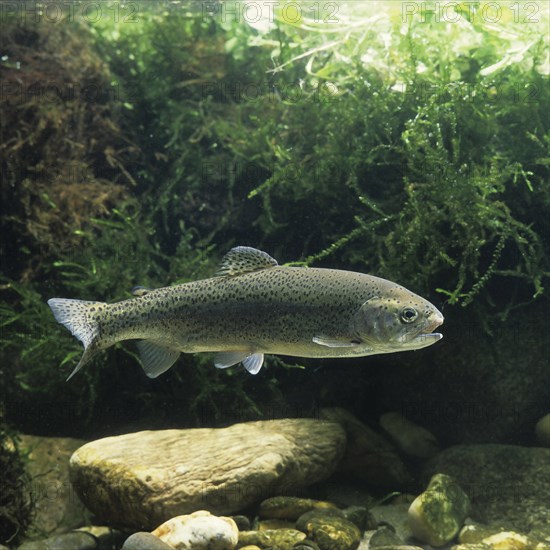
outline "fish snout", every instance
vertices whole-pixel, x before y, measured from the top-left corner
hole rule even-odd
[[[438,310],[434,308],[434,311],[430,315],[427,320],[426,328],[426,332],[431,332],[438,327],[443,324],[444,320],[442,313]]]

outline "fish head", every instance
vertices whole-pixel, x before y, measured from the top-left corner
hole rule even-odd
[[[355,335],[363,342],[370,346],[379,353],[412,350],[420,349],[431,345],[441,339],[443,335],[433,331],[444,322],[444,318],[440,311],[431,303],[402,287],[396,287],[386,296],[378,296],[365,301],[355,315],[353,321]]]

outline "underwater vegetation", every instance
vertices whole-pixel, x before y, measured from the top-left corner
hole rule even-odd
[[[434,21],[405,20],[390,2],[376,13],[368,6],[339,14],[338,24],[304,17],[291,23],[275,10],[274,21],[251,24],[166,3],[138,3],[141,14],[133,22],[104,18],[96,22],[35,23],[16,19],[3,26],[0,76],[6,84],[0,101],[2,142],[0,157],[2,175],[0,344],[1,396],[8,404],[7,417],[29,431],[80,433],[109,425],[114,417],[127,421],[149,415],[160,424],[196,425],[207,419],[229,423],[228,411],[238,408],[241,416],[262,415],[262,403],[284,398],[290,372],[302,372],[280,363],[259,381],[208,368],[209,359],[189,358],[153,387],[134,366],[133,346],[116,347],[104,360],[108,367],[84,371],[80,382],[65,386],[64,379],[82,351],[56,326],[45,300],[53,296],[112,301],[128,298],[133,285],[159,287],[212,275],[222,255],[234,245],[253,245],[292,265],[334,267],[370,273],[401,283],[436,303],[467,310],[484,325],[505,321],[516,308],[547,298],[549,243],[549,187],[548,50],[543,13],[539,24],[526,25],[509,14],[497,26],[466,13],[450,30]]]

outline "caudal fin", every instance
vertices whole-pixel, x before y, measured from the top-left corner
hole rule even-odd
[[[92,309],[104,304],[100,302],[58,298],[53,298],[47,302],[52,311],[54,316],[57,321],[65,326],[84,346],[84,353],[76,367],[67,379],[67,381],[71,379],[91,358],[99,349],[97,344],[98,328],[98,324]]]

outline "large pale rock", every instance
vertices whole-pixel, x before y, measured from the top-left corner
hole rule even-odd
[[[86,444],[74,453],[70,461],[71,479],[79,495],[93,513],[112,524],[140,529],[152,529],[170,518],[202,509],[221,515],[237,512],[265,498],[280,494],[289,494],[329,476],[335,469],[344,451],[346,436],[339,424],[311,419],[286,419],[236,424],[227,428],[147,431],[106,438]]]

